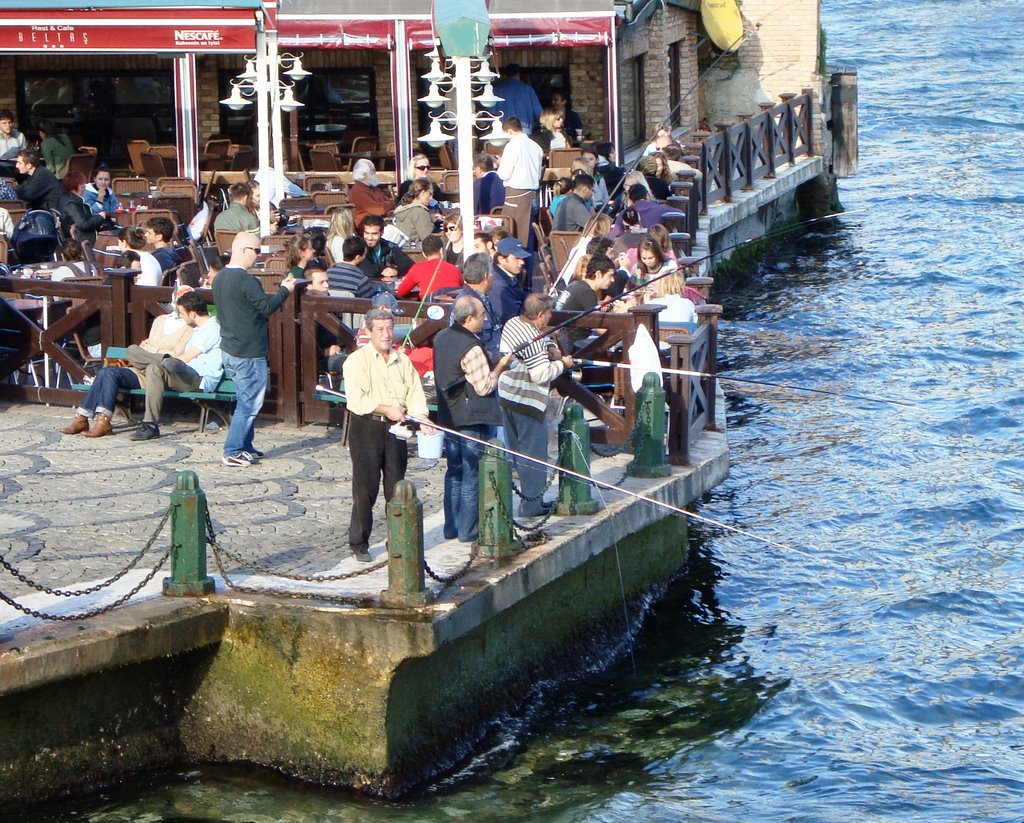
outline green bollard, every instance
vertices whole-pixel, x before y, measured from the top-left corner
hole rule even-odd
[[[666,461],[665,426],[666,395],[660,379],[656,373],[648,373],[644,376],[642,389],[636,394],[636,426],[634,434],[634,458],[627,467],[628,475],[638,477],[663,477],[671,475],[671,469]]]
[[[409,479],[396,482],[392,499],[387,503],[386,512],[388,535],[388,589],[381,592],[381,605],[390,608],[406,608],[426,605],[432,601],[432,593],[425,588],[423,518],[423,504],[418,498],[415,486]]]
[[[211,594],[215,589],[214,579],[207,575],[206,538],[207,508],[205,493],[201,490],[196,472],[183,471],[178,474],[175,489],[172,493],[172,576],[163,580],[163,591],[165,595],[178,597],[187,596],[195,597]]]
[[[583,409],[577,402],[568,402],[565,407],[558,431],[559,451],[559,466],[589,477],[590,473],[590,433],[589,426],[583,417]],[[559,495],[556,510],[559,515],[593,514],[600,508],[599,503],[591,497],[591,484],[581,479],[560,472],[559,479]]]
[[[489,446],[484,449],[479,465],[479,524],[478,547],[480,554],[493,558],[505,558],[511,556],[519,549],[512,530],[511,516],[512,508],[512,483],[510,462],[497,450]],[[492,438],[491,443],[500,446],[500,441]]]

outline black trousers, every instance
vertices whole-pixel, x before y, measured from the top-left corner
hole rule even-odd
[[[404,478],[408,460],[407,442],[388,433],[392,423],[370,416],[350,415],[349,446],[352,468],[352,508],[349,532],[349,545],[354,552],[368,549],[373,520],[373,509],[383,479],[385,501],[391,500],[396,482]]]

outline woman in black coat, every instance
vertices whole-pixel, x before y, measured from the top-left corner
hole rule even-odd
[[[83,242],[95,243],[97,232],[105,223],[108,216],[105,212],[93,213],[91,209],[84,201],[83,196],[88,181],[81,171],[71,171],[62,180],[64,192],[58,200],[58,209],[60,213],[62,226],[66,236],[71,237],[73,228],[78,241]]]

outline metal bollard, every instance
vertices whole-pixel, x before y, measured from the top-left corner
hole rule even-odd
[[[386,507],[386,514],[388,534],[388,589],[381,592],[381,605],[390,608],[406,608],[426,605],[432,601],[432,593],[425,589],[423,520],[423,504],[418,498],[415,486],[409,479],[396,482],[393,495]]]
[[[172,576],[163,580],[163,591],[165,595],[178,597],[187,596],[201,596],[211,594],[215,589],[214,579],[207,575],[206,537],[207,507],[205,493],[201,490],[196,472],[183,471],[178,474],[175,488],[171,496],[172,516]]]
[[[511,464],[497,450],[489,446],[484,449],[479,465],[479,527],[478,546],[480,554],[492,558],[503,558],[512,556],[518,548],[512,529],[511,517],[512,507],[512,491]],[[491,444],[502,445],[497,439],[492,439]]]
[[[590,435],[589,426],[583,417],[582,407],[577,402],[568,402],[565,407],[558,431],[559,453],[558,465],[582,475],[590,476]],[[590,514],[596,512],[600,507],[598,502],[591,497],[592,486],[582,479],[559,473],[559,493],[556,512],[560,515]]]
[[[644,377],[642,387],[636,396],[636,423],[634,435],[634,458],[627,467],[627,474],[638,477],[664,477],[670,475],[671,470],[666,461],[665,432],[666,394],[661,381],[656,373],[647,373]]]

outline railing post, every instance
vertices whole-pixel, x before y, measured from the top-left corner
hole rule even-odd
[[[432,593],[425,588],[423,520],[423,506],[417,495],[415,486],[411,481],[402,479],[396,483],[392,499],[386,504],[386,513],[388,536],[388,589],[382,591],[380,595],[382,605],[389,608],[406,608],[426,605],[432,601]]]
[[[774,178],[776,175],[776,168],[775,153],[776,147],[774,118],[772,114],[774,104],[770,102],[763,102],[759,104],[760,111],[765,117],[765,150],[768,169],[765,175],[766,178]]]
[[[514,554],[517,547],[511,524],[512,499],[511,463],[496,449],[489,445],[485,449],[479,464],[479,526],[478,547],[480,554],[493,558],[505,558]],[[490,443],[500,446],[500,441],[493,439]]]
[[[135,277],[139,274],[138,270],[127,270],[120,269],[105,272],[110,283],[111,291],[110,318],[110,338],[104,337],[104,344],[108,346],[126,347],[133,342],[131,323],[131,290]]]
[[[689,464],[689,441],[691,386],[691,377],[672,373],[669,377],[669,390],[667,398],[669,414],[668,439],[668,462],[673,465],[685,466]],[[692,339],[689,334],[677,334],[669,337],[667,341],[670,347],[670,368],[677,370],[691,370],[691,349]]]
[[[722,200],[726,202],[731,202],[732,194],[732,151],[730,133],[731,123],[716,123],[715,127],[719,130],[722,142],[722,148],[719,165],[720,180],[724,194]]]
[[[743,181],[743,190],[752,190],[753,186],[753,159],[754,155],[753,144],[753,135],[750,120],[754,115],[751,113],[736,114],[743,128],[743,133],[741,153],[744,168]]]
[[[779,94],[780,99],[782,100],[786,110],[784,119],[785,125],[785,150],[788,164],[795,164],[795,134],[796,126],[792,101],[796,94],[787,92]]]
[[[201,490],[196,472],[183,471],[178,474],[175,490],[171,494],[172,548],[172,576],[163,580],[163,591],[165,595],[179,597],[208,595],[214,591],[215,585],[213,578],[207,575],[206,539],[207,509],[205,493]]]
[[[566,404],[558,431],[559,453],[559,466],[589,477],[590,435],[589,426],[583,415],[582,407],[573,401]],[[561,515],[592,514],[600,508],[599,503],[591,498],[591,484],[582,479],[564,474],[559,474],[559,494],[556,512]]]
[[[646,373],[643,379],[643,384],[636,397],[636,426],[634,432],[634,458],[627,467],[628,474],[637,477],[664,477],[672,473],[665,459],[665,428],[666,394],[658,375],[654,373]]]
[[[702,388],[707,402],[707,422],[704,430],[716,430],[716,380],[715,376],[717,367],[717,330],[718,320],[723,311],[722,306],[717,304],[706,304],[695,308],[699,324],[708,326],[707,360],[702,369],[708,376],[701,378]]]
[[[807,102],[803,108],[804,116],[806,120],[806,147],[808,156],[814,156],[814,149],[815,109],[814,100],[814,90],[811,88],[802,88],[802,95],[807,98]]]

